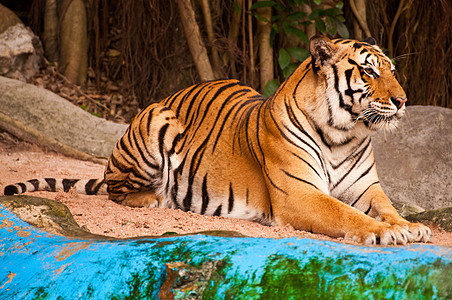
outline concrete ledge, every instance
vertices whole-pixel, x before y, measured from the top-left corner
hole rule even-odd
[[[316,240],[291,238],[286,239],[232,238],[197,235],[119,240],[96,238],[68,238],[44,232],[31,226],[0,205],[0,292],[3,299],[57,299],[61,297],[65,299],[79,298],[86,299],[142,299],[200,297],[207,299],[268,299],[343,298],[413,299],[452,298],[452,248],[427,245],[414,245],[403,247],[361,247]]]

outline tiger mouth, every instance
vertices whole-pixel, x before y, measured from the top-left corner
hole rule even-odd
[[[361,112],[355,119],[355,122],[362,120],[365,125],[369,128],[373,130],[384,130],[391,129],[395,128],[398,122],[403,114],[402,112],[398,113],[398,111],[394,112],[389,112],[388,110],[384,110],[380,111],[369,105],[369,107]]]

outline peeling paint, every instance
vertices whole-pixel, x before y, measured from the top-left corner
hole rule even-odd
[[[65,260],[76,253],[81,250],[88,249],[91,243],[89,242],[76,242],[65,245],[55,257],[57,261],[61,261]]]
[[[0,285],[0,289],[2,289],[9,283],[11,283],[12,279],[18,274],[10,272],[7,276],[8,280],[1,286]]]
[[[10,220],[6,218],[4,219],[3,219],[1,224],[0,225],[0,229],[7,228],[9,228],[13,226],[14,224],[14,222],[10,221]],[[3,218],[3,215],[2,216]]]
[[[347,245],[332,242],[298,238],[276,239],[195,235],[132,239],[127,240],[70,238],[49,234],[28,225],[0,205],[1,218],[14,223],[0,230],[0,268],[1,299],[8,299],[106,299],[155,299],[159,297],[219,299],[301,299],[312,298],[329,299],[339,295],[344,298],[431,299],[439,298],[452,299],[452,247],[443,247],[428,245],[414,245],[394,247],[370,247]],[[13,227],[20,231],[26,228],[32,234],[27,237],[19,236]]]

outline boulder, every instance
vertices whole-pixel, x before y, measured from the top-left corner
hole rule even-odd
[[[427,211],[407,216],[406,219],[412,222],[431,222],[438,226],[442,229],[446,231],[452,232],[452,207],[443,208],[434,210]]]
[[[373,137],[373,144],[378,173],[382,187],[393,202],[401,202],[414,204],[428,210],[452,206],[452,110],[447,108],[427,106],[408,106],[406,115],[402,120],[398,129],[390,133],[382,133]]]
[[[43,55],[43,49],[40,41],[38,37],[34,35],[31,29],[19,23],[13,26],[8,27],[4,32],[0,34],[0,76],[4,76],[18,80],[25,81],[29,79],[39,71]]]
[[[59,202],[44,198],[22,195],[18,195],[16,196],[6,196],[0,197],[0,204],[29,224],[50,233],[68,237],[89,238],[95,237],[100,238],[108,238],[92,234],[77,224],[67,206]]]
[[[83,154],[98,158],[104,159],[109,157],[114,146],[125,131],[128,125],[115,123],[92,115],[68,101],[49,91],[20,81],[7,78],[0,76],[0,128],[24,139],[41,144],[68,155],[87,160]],[[71,148],[77,150],[71,152]]]

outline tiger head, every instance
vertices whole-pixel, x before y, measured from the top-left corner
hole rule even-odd
[[[395,78],[395,67],[391,61],[375,43],[375,39],[369,38],[362,42],[345,39],[339,39],[331,40],[323,36],[314,36],[310,42],[310,50],[312,58],[312,68],[317,75],[325,79],[326,97],[329,113],[328,125],[340,130],[350,130],[357,124],[361,122],[370,130],[386,130],[395,128],[399,120],[404,114],[405,109],[406,95],[403,89]]]

